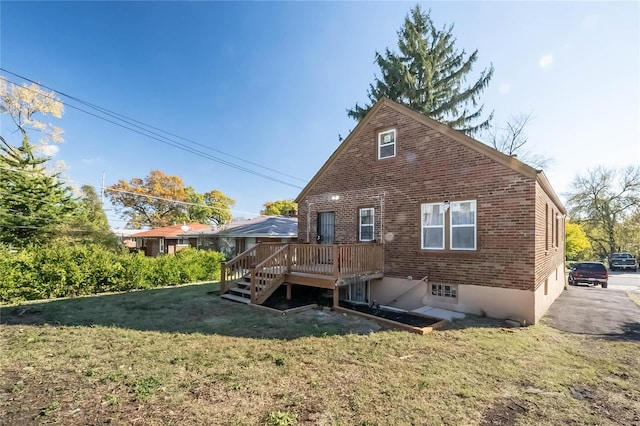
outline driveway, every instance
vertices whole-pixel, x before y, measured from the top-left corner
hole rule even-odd
[[[625,291],[592,287],[570,286],[556,300],[550,308],[544,318],[545,324],[562,331],[573,333],[600,336],[615,339],[640,341],[640,307],[630,300]]]

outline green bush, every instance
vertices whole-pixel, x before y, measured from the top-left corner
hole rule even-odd
[[[225,259],[221,253],[187,248],[174,255],[167,255],[154,258],[145,257],[142,253],[131,254],[127,252],[109,250],[97,245],[81,245],[54,244],[46,246],[32,246],[16,252],[0,247],[0,302],[9,302],[75,296],[109,292],[142,289],[200,281],[217,280],[220,276],[220,263]]]

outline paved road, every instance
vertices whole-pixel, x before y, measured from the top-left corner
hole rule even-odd
[[[610,284],[608,289],[602,289],[598,287],[582,286],[571,286],[561,294],[551,307],[544,318],[544,322],[554,328],[571,333],[594,335],[615,339],[640,341],[640,307],[629,298],[626,291],[613,289]],[[634,287],[630,286],[627,291]]]
[[[610,287],[608,288],[625,290],[640,289],[640,271],[635,273],[630,271],[617,271],[611,272],[610,270],[608,283]]]

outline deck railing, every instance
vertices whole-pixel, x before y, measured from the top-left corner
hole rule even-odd
[[[382,272],[384,264],[384,249],[382,244],[346,244],[344,245],[338,245],[338,276],[349,276],[365,272],[369,273],[376,272]]]
[[[290,244],[289,250],[290,252],[290,268],[291,272],[295,272],[319,275],[333,275],[333,260],[336,256],[335,249],[338,246],[319,244]]]
[[[274,243],[260,243],[221,266],[221,293],[226,293],[229,283],[251,276],[251,300],[261,304],[262,295],[272,292],[273,286],[277,286],[281,283],[280,279],[287,273],[300,273],[339,278],[361,274],[382,273],[384,269],[384,245],[377,243],[343,244],[296,244]]]

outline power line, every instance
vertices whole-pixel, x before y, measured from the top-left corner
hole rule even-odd
[[[161,132],[203,148],[220,153],[243,162],[302,182],[306,182],[306,180],[265,166],[205,145],[164,130],[88,102],[76,97],[54,89],[1,67],[1,71],[45,88],[65,97],[73,100],[100,112],[108,116],[121,121],[140,130],[135,129],[85,110],[69,103],[65,104],[70,107],[102,120],[166,144],[193,154],[248,173],[289,186],[296,188],[301,189],[302,187],[255,171],[228,161],[224,160],[191,147],[153,131],[146,129],[142,126]],[[55,98],[46,94],[40,93],[41,95],[55,100]],[[15,85],[20,85],[14,81],[5,79]],[[28,90],[35,91],[30,88],[22,86]]]
[[[115,192],[128,194],[158,200],[171,202],[188,206],[193,206],[207,208],[219,212],[223,212],[224,210],[218,207],[178,200],[150,195],[148,194],[142,194],[130,191],[115,189],[108,189],[107,192]],[[56,178],[66,182],[70,182],[79,185],[85,185],[93,187],[97,190],[100,186],[87,183],[78,182],[68,178],[58,177]],[[27,170],[19,170],[0,166],[0,169],[21,173],[32,174],[42,173],[33,169],[33,171]],[[233,209],[229,209],[229,211],[239,213],[253,215],[259,215],[259,213],[249,212]],[[23,197],[25,199],[29,199],[37,201],[41,201],[41,199],[32,198],[19,194],[8,194],[10,195]]]

